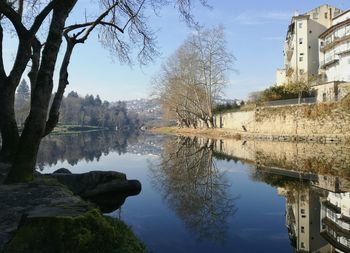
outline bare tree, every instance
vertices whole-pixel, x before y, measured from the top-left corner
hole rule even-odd
[[[1,161],[10,162],[12,166],[7,178],[6,182],[20,182],[32,180],[38,150],[42,137],[50,133],[58,122],[60,105],[68,80],[68,67],[75,46],[84,43],[94,31],[98,31],[101,43],[122,61],[130,63],[132,60],[131,56],[136,48],[137,60],[142,64],[149,62],[157,53],[154,42],[154,37],[144,14],[146,8],[150,7],[156,10],[165,4],[174,2],[179,11],[188,23],[193,22],[191,14],[192,1],[175,0],[170,2],[165,0],[129,0],[125,1],[111,0],[98,0],[99,8],[94,9],[94,17],[90,19],[86,17],[83,22],[75,21],[71,24],[66,24],[67,19],[79,0],[41,0],[37,1],[11,0],[0,0],[0,109],[0,128],[2,140],[2,145],[0,157]],[[14,107],[15,91],[29,64],[29,76],[31,88],[31,98],[30,111],[25,123],[23,131],[20,136],[15,118]],[[18,40],[18,46],[14,62],[10,72],[6,74],[3,58],[3,42],[4,32],[12,29],[14,27],[14,35]],[[57,64],[60,64],[58,87],[50,108],[50,99],[53,88],[53,78]],[[65,52],[61,64],[57,61],[63,38],[65,42]],[[206,0],[198,0],[204,4]]]
[[[164,108],[168,115],[173,116],[177,119],[181,126],[183,125],[187,127],[196,125],[198,121],[203,123],[208,127],[214,127],[213,112],[215,99],[222,93],[223,89],[228,82],[227,73],[232,70],[234,58],[227,48],[223,27],[219,26],[211,29],[207,29],[197,28],[194,34],[190,35],[184,43],[164,65],[159,76],[158,84],[156,88],[160,97]],[[187,122],[194,122],[190,124]]]
[[[233,66],[234,56],[228,50],[223,26],[219,26],[211,29],[197,29],[196,33],[190,37],[188,42],[195,53],[196,51],[200,78],[200,84],[205,91],[205,97],[207,116],[207,123],[209,127],[214,127],[213,117],[214,99],[218,97],[222,92],[224,86],[228,84],[227,73],[233,70]]]

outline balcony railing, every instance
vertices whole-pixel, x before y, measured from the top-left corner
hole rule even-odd
[[[325,61],[321,61],[320,64],[320,69],[323,69],[329,66],[338,62],[339,62],[339,56],[337,55],[333,55],[329,57],[327,57]]]
[[[323,53],[324,52],[329,49],[333,47],[339,43],[345,40],[350,39],[350,30],[349,30],[341,36],[338,36],[332,35],[331,39],[328,42],[327,39],[321,47],[320,45],[320,49]]]
[[[350,54],[350,46],[349,48],[337,53],[337,55],[343,55]]]

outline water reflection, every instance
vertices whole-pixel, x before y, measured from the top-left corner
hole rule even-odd
[[[106,156],[111,152],[115,152],[120,155],[127,153],[125,152],[139,154],[160,154],[161,150],[161,137],[154,135],[141,135],[136,132],[132,132],[124,133],[112,131],[95,131],[97,132],[92,132],[67,135],[51,135],[45,138],[41,143],[37,161],[37,166],[41,171],[45,167],[50,167],[55,165],[59,162],[67,161],[68,164],[72,166],[77,165],[79,161],[86,162],[99,161],[102,155]]]
[[[334,169],[339,165],[336,161],[331,165],[325,166],[324,160],[337,159],[325,156],[315,160],[309,160],[307,168],[305,165],[305,157],[300,156],[294,157],[300,161],[303,161],[303,167],[297,167],[289,168],[285,165],[292,162],[285,157],[280,160],[273,156],[268,156],[269,151],[263,152],[260,150],[256,155],[257,159],[253,161],[255,169],[251,179],[267,183],[276,188],[279,195],[285,197],[286,201],[285,211],[286,224],[291,244],[296,252],[316,252],[320,253],[337,252],[350,252],[350,181],[345,177],[350,173],[346,170],[338,170]],[[286,167],[275,167],[282,164]],[[278,155],[284,155],[282,150]],[[318,165],[321,159],[323,162]],[[345,163],[341,166],[348,166]]]
[[[152,173],[153,183],[154,187],[160,192],[163,198],[168,205],[181,219],[185,224],[189,230],[193,232],[198,240],[207,240],[224,242],[227,237],[228,223],[228,219],[233,216],[236,210],[235,203],[235,199],[230,194],[229,189],[231,185],[227,180],[223,171],[218,169],[213,155],[214,153],[213,148],[214,142],[209,140],[204,140],[185,138],[169,139],[164,145],[164,149],[160,159],[160,163],[156,165],[152,164],[150,167]]]
[[[314,181],[281,176],[257,170],[254,177],[278,188],[278,194],[286,198],[286,223],[291,243],[297,252],[350,252],[350,194],[346,188],[339,188],[339,182],[345,180],[338,177],[330,176],[322,176],[321,183],[318,179]]]
[[[146,190],[123,207],[123,218],[136,228],[147,245],[151,245],[153,252],[289,252],[289,240],[295,252],[350,252],[350,145],[335,145],[232,140],[211,140],[183,138],[161,138],[157,136],[120,136],[116,133],[90,133],[85,135],[67,136],[51,136],[41,147],[45,153],[41,153],[38,163],[41,167],[48,163],[52,165],[64,161],[86,168],[88,162],[93,161],[93,168],[98,162],[110,170],[116,169],[116,164],[120,161],[122,167],[130,167],[123,172],[141,181]],[[117,201],[107,202],[99,198],[106,208],[106,213],[124,203],[124,198],[111,197]],[[247,231],[263,231],[263,235],[253,234],[243,235]],[[182,222],[190,233],[186,233],[178,225],[178,221]],[[147,161],[151,156],[153,160],[149,165],[151,173],[146,169]],[[273,218],[266,216],[266,213],[275,213]],[[175,218],[168,213],[176,213]],[[160,195],[163,201],[155,197]],[[227,242],[222,244],[216,242]]]
[[[98,160],[103,154],[107,154],[112,150],[121,154],[126,153],[127,141],[128,138],[135,138],[135,136],[126,136],[117,132],[106,132],[101,131],[97,132],[85,133],[78,134],[49,136],[42,141],[37,161],[37,166],[41,169],[46,165],[53,166],[59,161],[66,161],[71,165],[76,165],[81,160],[89,161]]]

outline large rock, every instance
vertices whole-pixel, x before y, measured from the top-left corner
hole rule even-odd
[[[79,174],[71,174],[68,170],[64,174],[62,169],[60,169],[61,173],[45,174],[48,176],[56,179],[62,184],[67,186],[73,193],[78,195],[84,198],[93,198],[102,195],[110,193],[116,193],[130,195],[134,195],[138,194],[141,190],[141,185],[139,181],[135,180],[127,180],[126,175],[122,173],[118,172],[110,171],[95,171]]]

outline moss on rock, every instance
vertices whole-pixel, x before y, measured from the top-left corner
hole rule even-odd
[[[13,238],[7,246],[4,252],[9,253],[25,253],[29,252],[36,253],[42,252],[59,253],[76,253],[80,252],[89,253],[97,252],[110,253],[139,253],[146,252],[145,247],[136,237],[127,225],[125,225],[122,221],[103,216],[98,210],[93,210],[81,215],[74,217],[45,217],[29,218],[17,231]]]

